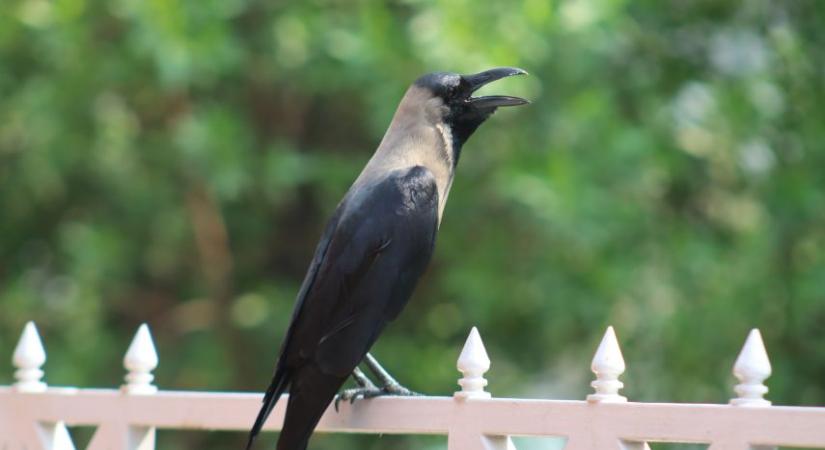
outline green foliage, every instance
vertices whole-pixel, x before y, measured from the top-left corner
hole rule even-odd
[[[336,1],[6,0],[0,13],[0,361],[8,361],[24,321],[37,320],[48,350],[47,380],[54,385],[116,386],[123,375],[119,360],[139,322],[150,322],[160,351],[159,385],[168,389],[262,390],[267,383],[298,287],[323,223],[377,144],[405,87],[419,74],[436,70],[473,72],[500,65],[524,66],[532,76],[495,83],[495,90],[534,99],[532,106],[499,112],[466,146],[442,227],[434,261],[407,310],[378,343],[375,352],[407,385],[430,394],[448,394],[456,388],[455,360],[470,326],[479,325],[493,361],[490,389],[497,395],[581,399],[588,390],[588,362],[607,323],[616,326],[628,364],[626,395],[640,401],[725,402],[731,395],[730,367],[750,327],[761,327],[774,365],[770,396],[776,403],[825,404],[825,171],[824,10],[816,1],[770,2],[580,0],[484,2],[463,0]],[[442,440],[336,436],[318,438],[316,448],[438,448]],[[162,433],[162,448],[236,448],[243,437],[234,434]],[[11,368],[0,372],[0,383],[11,382]]]

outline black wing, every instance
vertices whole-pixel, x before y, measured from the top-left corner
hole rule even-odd
[[[438,194],[434,177],[425,167],[415,167],[395,171],[375,183],[354,187],[341,203],[326,228],[298,295],[292,319],[283,343],[275,375],[264,399],[264,404],[250,434],[250,445],[280,396],[291,382],[291,376],[308,363],[316,365],[323,374],[346,377],[363,358],[388,321],[393,320],[402,310],[430,259],[438,226]]]
[[[251,429],[245,450],[250,449],[254,441],[280,397],[289,385],[291,378],[291,374],[285,366],[285,355],[293,334],[293,330],[305,299],[315,281],[318,270],[325,258],[333,233],[336,229],[344,201],[336,209],[335,213],[326,226],[317,246],[314,255],[297,296],[296,303],[291,321],[284,340],[281,346],[281,351],[272,380],[263,398],[263,404]]]
[[[407,302],[432,253],[437,229],[438,195],[434,178],[427,169],[418,166],[394,172],[374,185],[363,187],[347,199],[314,280],[294,318],[288,345],[284,350],[287,366],[313,361],[327,374],[345,376],[360,362],[387,322],[395,318]]]

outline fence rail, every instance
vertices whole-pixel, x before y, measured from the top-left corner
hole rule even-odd
[[[783,446],[825,448],[825,408],[773,406],[763,398],[767,390],[763,383],[770,374],[770,364],[758,330],[751,331],[735,364],[733,373],[741,382],[734,388],[738,396],[728,404],[678,404],[629,402],[619,394],[625,364],[613,329],[609,327],[592,361],[594,393],[583,401],[492,398],[484,389],[490,362],[476,328],[471,331],[456,365],[463,376],[458,382],[462,389],[452,397],[385,397],[341,405],[339,412],[330,407],[318,427],[319,432],[427,434],[447,435],[449,449],[515,450],[511,436],[554,436],[566,439],[565,450],[648,449],[647,442],[707,443],[711,450],[762,450]],[[47,386],[42,380],[46,355],[34,324],[28,323],[13,356],[16,384],[0,387],[0,450],[76,450],[66,426],[93,426],[98,427],[86,450],[154,450],[156,429],[247,430],[260,405],[260,393],[195,392],[158,390],[151,382],[158,360],[148,327],[141,325],[123,360],[128,373],[120,389],[84,389]],[[280,401],[264,429],[274,431],[280,429],[286,401]]]

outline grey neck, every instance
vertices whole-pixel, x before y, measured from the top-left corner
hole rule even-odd
[[[428,93],[414,86],[407,93],[401,103],[380,145],[356,181],[356,185],[371,181],[397,169],[404,169],[418,165],[427,168],[435,176],[439,197],[439,224],[454,176],[455,162],[452,133],[450,127],[433,116],[439,113],[438,108],[443,108],[437,98],[433,99]]]

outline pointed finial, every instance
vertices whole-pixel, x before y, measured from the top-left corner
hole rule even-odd
[[[14,376],[17,381],[14,386],[17,391],[24,392],[42,392],[46,390],[47,386],[41,379],[45,373],[40,369],[46,361],[46,354],[38,332],[33,322],[29,321],[25,326],[18,343],[14,351],[12,360],[13,364],[17,369]]]
[[[46,448],[53,450],[75,450],[74,442],[72,442],[72,436],[70,435],[65,423],[58,421],[50,431],[49,436],[47,436],[47,443]]]
[[[587,396],[587,402],[623,402],[627,401],[626,397],[619,395],[618,391],[623,387],[623,383],[617,379],[625,370],[625,364],[613,326],[609,326],[595,354],[591,364],[591,369],[596,376],[596,380],[590,383],[596,392]]]
[[[733,388],[739,397],[730,400],[730,404],[737,406],[770,406],[771,402],[762,397],[768,392],[768,388],[763,384],[764,380],[770,376],[772,370],[759,329],[752,329],[749,334],[743,347],[734,365],[733,374],[741,382]]]
[[[126,384],[122,386],[122,390],[129,394],[152,394],[157,392],[157,387],[151,384],[154,377],[150,372],[158,366],[158,356],[147,324],[142,324],[135,335],[127,351],[123,361],[128,373],[125,377]]]
[[[458,384],[462,387],[462,390],[454,394],[455,398],[461,399],[474,398],[490,398],[491,394],[485,391],[484,388],[488,382],[483,376],[490,368],[490,360],[487,354],[479,333],[476,327],[473,327],[468,337],[457,361],[457,368],[463,374],[462,378],[458,380]]]

